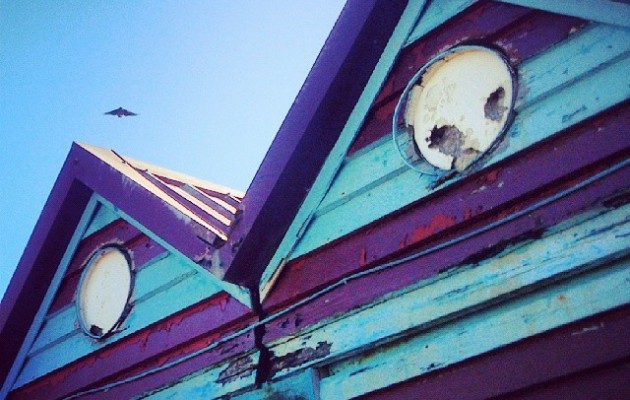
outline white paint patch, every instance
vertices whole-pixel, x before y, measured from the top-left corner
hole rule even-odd
[[[83,328],[90,336],[100,337],[112,331],[118,324],[124,312],[128,302],[131,290],[131,269],[126,256],[121,250],[112,247],[101,250],[93,256],[84,272],[79,290],[79,317]]]
[[[413,128],[414,139],[423,157],[431,164],[441,169],[462,171],[490,147],[506,125],[512,104],[513,93],[512,72],[501,56],[490,50],[475,48],[465,48],[446,56],[429,66],[417,84],[412,88],[406,109],[405,118],[406,123]]]

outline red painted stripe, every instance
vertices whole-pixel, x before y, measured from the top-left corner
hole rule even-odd
[[[488,170],[471,176],[384,219],[375,222],[333,243],[290,262],[263,305],[268,312],[272,312],[344,277],[374,264],[398,257],[447,239],[461,235],[543,199],[569,185],[582,180],[604,167],[624,158],[630,146],[626,133],[630,118],[630,108],[623,104],[616,108],[584,123],[580,128],[559,134],[547,141],[509,158]],[[597,206],[604,198],[626,188],[630,173],[627,168],[605,179],[544,208],[527,218],[523,218],[457,246],[383,273],[381,277],[365,279],[365,283],[353,285],[352,295],[348,294],[348,299],[334,295],[338,305],[321,305],[321,311],[313,305],[301,320],[303,325],[368,302],[389,291],[396,290],[430,276],[498,243],[551,226],[562,220]],[[271,336],[275,338],[290,333],[279,327]],[[580,148],[589,150],[583,152],[575,151]],[[362,298],[358,303],[351,300]]]
[[[224,292],[214,296],[145,329],[55,371],[11,393],[9,399],[49,400],[64,397],[80,390],[109,383],[123,377],[131,376],[179,358],[204,347],[252,322],[256,317],[248,308]],[[149,377],[145,380],[133,382],[122,387],[126,391],[141,393],[173,382],[181,377],[208,366],[255,348],[253,334],[239,337],[203,355],[184,362],[177,367]],[[101,393],[94,398],[102,398],[106,394]],[[120,396],[125,399],[131,396]]]
[[[400,57],[378,96],[359,134],[349,151],[350,155],[390,133],[394,108],[402,91],[414,74],[431,59],[440,53],[456,45],[466,43],[491,44],[499,48],[509,57],[515,67],[524,60],[563,40],[576,30],[580,29],[586,25],[586,21],[571,17],[531,10],[513,5],[483,2],[453,19],[406,49]]]
[[[308,326],[368,304],[384,296],[461,265],[473,264],[483,260],[502,250],[506,245],[539,236],[541,231],[568,218],[597,206],[598,202],[614,193],[625,190],[630,179],[630,168],[626,168],[590,186],[586,189],[509,223],[474,237],[458,245],[437,251],[400,265],[350,281],[312,302],[289,313],[280,320],[269,323],[266,327],[265,342],[271,342],[279,338],[294,334]],[[320,264],[316,267],[305,268],[298,273],[286,274],[285,279],[303,287],[304,281],[310,279],[316,288],[321,288],[321,276],[341,265],[333,262],[332,264]],[[295,302],[309,293],[301,293],[289,300]],[[466,232],[459,232],[443,238],[448,239]],[[479,222],[478,226],[488,224],[489,220]],[[267,306],[269,314],[281,307],[271,309]]]
[[[630,386],[628,382],[630,371],[630,348],[627,344],[630,327],[630,306],[620,309],[605,313],[532,337],[461,363],[361,397],[365,400],[409,399],[421,397],[434,400],[447,399],[469,400],[496,399],[630,399]]]

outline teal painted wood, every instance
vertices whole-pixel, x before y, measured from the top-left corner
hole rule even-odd
[[[116,211],[120,217],[126,220],[139,230],[172,254],[176,256],[183,262],[191,268],[203,274],[210,275],[214,286],[218,286],[247,307],[251,308],[251,300],[248,290],[233,284],[220,280],[189,258],[181,253],[170,244],[145,227],[126,213],[119,209],[102,197],[95,193],[96,198],[103,204]],[[201,253],[199,256],[203,256]]]
[[[583,0],[561,1],[537,0],[496,0],[522,6],[581,18],[594,21],[630,28],[630,5],[614,0]]]
[[[608,268],[601,268],[558,285],[550,286],[534,293],[428,331],[407,341],[379,349],[375,353],[346,361],[333,366],[329,370],[331,375],[321,381],[321,399],[349,398],[394,384],[442,368],[534,335],[615,307],[630,302],[630,263],[626,260]]]
[[[615,60],[630,50],[630,29],[595,23],[591,23],[587,27],[572,35],[569,40],[560,43],[554,48],[540,54],[527,61],[519,69],[519,85],[524,89],[525,95],[520,101],[520,108],[539,101],[541,97],[546,95],[595,69]]]
[[[0,391],[0,398],[4,399],[11,389],[15,386],[15,382],[18,378],[21,370],[27,358],[28,353],[31,347],[36,340],[38,334],[44,325],[48,310],[52,304],[56,293],[69,266],[73,255],[76,250],[81,239],[84,235],[98,205],[97,201],[93,196],[86,206],[84,213],[76,227],[72,237],[63,256],[46,294],[33,321],[20,350],[8,375]]]
[[[292,400],[311,400],[320,399],[319,394],[319,377],[317,371],[313,369],[307,369],[281,380],[276,380],[264,384],[262,388],[248,392],[244,394],[232,397],[233,400],[259,400],[263,399]]]
[[[603,213],[593,212],[555,226],[540,239],[512,246],[496,256],[477,265],[464,266],[420,283],[413,287],[379,300],[349,314],[339,316],[310,327],[291,338],[284,338],[268,345],[276,357],[281,357],[307,347],[315,348],[320,342],[329,343],[330,351],[327,356],[278,372],[277,376],[288,374],[298,369],[329,362],[398,339],[415,331],[431,329],[448,321],[477,313],[482,309],[521,296],[524,304],[530,302],[528,293],[538,289],[550,293],[561,292],[572,298],[581,299],[586,295],[593,306],[583,307],[582,303],[566,306],[564,314],[541,314],[539,324],[548,324],[547,329],[620,305],[630,302],[630,273],[627,256],[630,251],[630,204],[618,209]],[[492,312],[499,317],[510,305],[505,305]],[[599,275],[604,283],[594,285],[597,290],[585,289],[593,282],[599,282]],[[570,280],[549,289],[549,283]],[[614,287],[616,293],[609,298],[609,291]],[[616,260],[625,257],[620,265]]]
[[[345,158],[345,156],[361,126],[366,115],[379,92],[407,38],[420,17],[425,4],[427,0],[411,0],[404,11],[376,67],[334,147],[331,151],[318,176],[277,250],[261,278],[260,291],[263,297],[271,287],[274,279],[280,271],[283,261],[291,254],[297,239],[301,236],[304,229],[310,222],[314,212],[328,191]]]
[[[101,203],[99,203],[97,208],[91,220],[87,229],[84,234],[84,238],[99,230],[119,218],[119,215],[107,206]]]
[[[132,301],[137,304],[144,302],[150,297],[158,295],[160,291],[164,291],[175,284],[188,278],[197,272],[185,266],[180,263],[174,262],[174,257],[164,254],[142,269],[136,274],[135,283],[132,294]],[[72,334],[78,329],[76,322],[77,317],[76,312],[76,305],[73,301],[72,303],[47,318],[44,326],[29,352],[30,357]]]
[[[79,327],[76,318],[76,306],[72,304],[53,316],[44,327],[36,341],[37,345],[30,354],[16,382],[16,388],[84,356],[99,350],[173,314],[221,291],[208,272],[201,273],[191,268],[175,256],[171,255],[139,271],[135,282],[143,295],[138,297],[130,313],[123,323],[118,333],[102,341],[97,341],[85,335]],[[179,271],[180,275],[174,274],[160,277],[160,273],[169,268]]]
[[[582,31],[575,34],[568,40],[547,51],[527,61],[519,67],[519,82],[521,97],[517,105],[519,113],[525,108],[560,90],[565,85],[614,60],[630,50],[630,30],[598,24],[592,24]],[[337,206],[406,171],[405,166],[393,148],[390,137],[385,139],[362,151],[349,159],[339,173],[317,213],[324,214]],[[415,184],[426,186],[430,182],[422,180]]]
[[[232,359],[190,376],[168,387],[139,398],[155,400],[180,399],[212,399],[251,387],[255,386],[255,371],[253,368],[258,364],[259,354],[257,351],[249,354],[245,354],[238,358]],[[228,376],[231,371],[236,368],[240,368],[245,365],[253,366],[250,370],[241,375],[230,378]]]
[[[406,46],[414,42],[449,19],[463,11],[479,0],[450,0],[448,1],[434,1],[430,2],[424,14],[409,36],[404,46]]]
[[[630,38],[630,31],[600,25],[592,27],[582,35],[576,35],[563,45],[553,47],[546,53],[523,64],[520,69],[519,81],[523,84],[523,95],[517,106],[518,115],[499,149],[485,159],[484,166],[490,166],[562,130],[578,123],[630,97],[630,85],[627,79],[627,72],[630,68]],[[293,250],[291,258],[300,256],[428,195],[435,190],[429,187],[435,181],[434,177],[420,175],[406,167],[394,149],[388,137],[377,145],[347,160],[315,214],[305,234]],[[575,65],[584,64],[589,67],[573,67],[559,68],[558,60],[562,60],[569,56]],[[594,44],[608,33],[616,40],[625,39],[612,45],[608,42]],[[448,182],[444,187],[451,185],[466,176],[462,174]],[[533,86],[530,92],[527,85]]]

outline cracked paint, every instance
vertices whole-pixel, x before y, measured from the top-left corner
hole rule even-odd
[[[422,156],[432,165],[441,169],[463,171],[491,147],[508,122],[509,111],[512,106],[513,89],[512,84],[512,72],[501,56],[492,51],[478,48],[464,48],[446,56],[429,66],[418,83],[411,90],[405,116],[406,124],[413,128],[414,139]]]

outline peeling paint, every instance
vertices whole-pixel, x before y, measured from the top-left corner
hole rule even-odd
[[[317,343],[316,348],[309,347],[305,347],[291,353],[278,357],[272,357],[272,375],[276,372],[282,370],[299,366],[307,362],[325,357],[330,353],[332,347],[332,343],[322,341]]]
[[[430,236],[439,231],[449,227],[453,225],[456,221],[456,217],[439,214],[435,215],[427,225],[423,225],[415,229],[411,237],[411,242],[414,243],[424,239]]]
[[[405,120],[408,126],[412,127],[414,139],[422,156],[432,165],[441,169],[462,171],[475,161],[480,155],[489,149],[507,124],[509,112],[512,106],[513,93],[512,72],[501,56],[491,50],[478,48],[462,47],[430,65],[423,74],[419,83],[412,88],[405,114]]]
[[[223,385],[250,375],[256,370],[256,365],[252,360],[251,356],[247,356],[249,357],[240,358],[236,360],[229,363],[228,365],[219,375],[216,383],[223,384]]]

